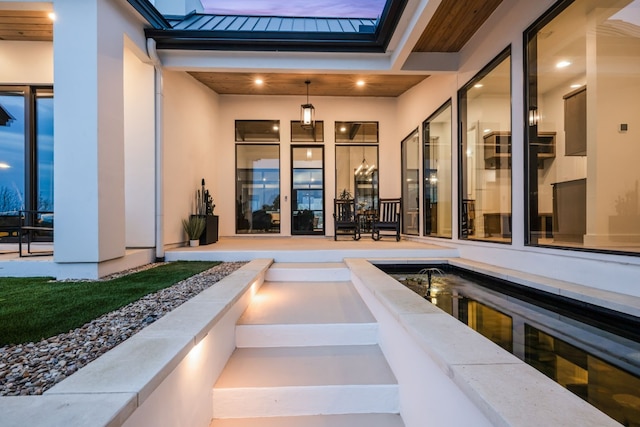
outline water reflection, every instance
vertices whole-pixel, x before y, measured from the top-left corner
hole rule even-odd
[[[433,275],[430,286],[424,274],[391,274],[405,285],[432,303],[537,369],[572,392],[626,426],[640,426],[640,347],[639,343],[518,299],[511,295],[505,295],[453,274],[448,273],[443,275]]]

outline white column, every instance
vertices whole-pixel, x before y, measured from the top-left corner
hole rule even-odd
[[[55,261],[66,263],[96,263],[124,256],[125,250],[124,175],[123,64],[123,34],[117,30],[118,13],[113,2],[100,0],[56,0],[54,4],[57,20],[54,26],[55,133],[54,168],[56,225],[55,230]]]

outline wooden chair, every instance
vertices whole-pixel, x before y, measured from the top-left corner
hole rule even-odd
[[[359,240],[361,237],[359,219],[355,207],[355,200],[351,199],[334,199],[334,240],[337,240],[338,234],[353,235],[353,240]]]
[[[397,242],[400,238],[401,203],[401,199],[379,199],[379,208],[376,216],[373,220],[371,225],[372,229],[372,238],[377,241],[383,236],[382,232],[391,232],[394,234],[383,234],[386,235],[395,235]]]

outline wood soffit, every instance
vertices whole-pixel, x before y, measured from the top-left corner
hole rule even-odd
[[[311,80],[310,97],[317,96],[370,96],[393,97],[398,96],[429,76],[428,75],[352,74],[233,73],[229,72],[192,72],[193,77],[220,94],[306,95],[305,80]],[[475,0],[471,1],[443,0],[413,49],[414,52],[458,52],[502,2],[502,0]],[[48,11],[14,10],[0,10],[0,40],[33,41],[53,41],[53,25],[48,16]],[[259,77],[265,81],[261,87],[254,85],[254,80]],[[359,88],[355,83],[360,79],[366,82],[365,86]]]

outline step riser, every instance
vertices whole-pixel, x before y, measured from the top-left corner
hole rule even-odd
[[[344,345],[372,345],[378,343],[378,325],[374,323],[368,323],[352,324],[286,325],[236,325],[236,344],[237,348],[260,347],[298,347]]]
[[[385,413],[398,414],[399,408],[398,385],[351,385],[343,386],[296,387],[213,389],[213,418],[245,418],[260,417],[343,414]]]
[[[325,427],[329,426],[334,427],[404,427],[401,417],[397,414],[342,414],[338,415],[328,415],[285,417],[262,417],[249,419],[243,418],[214,419],[209,427]]]
[[[270,268],[266,273],[265,280],[269,281],[288,282],[298,282],[311,281],[315,282],[332,281],[347,281],[351,279],[351,274],[349,268],[324,268],[320,269],[308,268]]]

